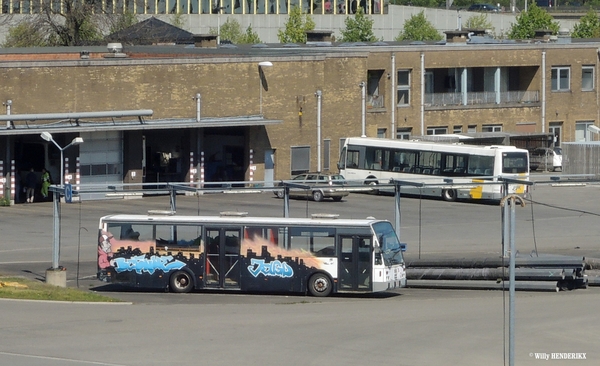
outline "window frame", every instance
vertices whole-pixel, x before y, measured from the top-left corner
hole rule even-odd
[[[396,81],[397,85],[396,86],[397,91],[396,92],[396,107],[406,107],[410,106],[411,102],[410,88],[411,80],[411,69],[401,69],[397,70]],[[406,74],[406,78],[407,80],[405,84],[400,82],[401,78],[400,74]],[[400,94],[406,95],[406,101],[402,103],[401,102]]]
[[[552,92],[566,92],[570,91],[571,67],[569,66],[553,66],[551,70],[551,88]],[[562,76],[563,72],[567,72],[566,79],[566,83],[567,83],[566,87],[562,85]]]
[[[582,73],[581,78],[582,76],[581,86],[581,90],[584,91],[594,91],[595,89],[595,67],[592,65],[586,65],[582,66]],[[591,82],[591,87],[589,88],[584,87],[584,80],[590,80]],[[587,72],[591,72],[591,76],[588,78],[584,78],[585,73]]]

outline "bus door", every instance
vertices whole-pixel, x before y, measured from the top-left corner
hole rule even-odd
[[[210,288],[239,288],[240,274],[240,230],[236,229],[210,228],[206,228],[206,252],[207,256],[205,280],[205,287]]]
[[[371,236],[351,235],[340,235],[338,238],[340,244],[338,276],[339,287],[337,288],[341,291],[363,291],[370,290],[372,281],[371,275],[372,271],[371,261],[372,253]]]

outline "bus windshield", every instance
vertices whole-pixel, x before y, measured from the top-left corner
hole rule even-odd
[[[387,222],[380,222],[373,225],[374,230],[382,252],[385,265],[402,264],[403,260],[400,243],[391,223]]]

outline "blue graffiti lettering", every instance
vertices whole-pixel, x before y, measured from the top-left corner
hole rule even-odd
[[[251,258],[251,265],[247,267],[249,272],[255,277],[258,277],[259,274],[263,274],[265,276],[273,276],[285,278],[292,278],[294,273],[293,270],[286,262],[282,262],[277,260],[267,263],[266,264],[264,259],[259,259]]]
[[[161,270],[164,272],[183,268],[186,264],[178,260],[174,260],[172,256],[158,256],[154,255],[147,259],[143,254],[139,256],[134,256],[130,258],[116,258],[113,260],[115,269],[117,273],[135,270],[136,274],[141,274],[145,271],[151,275],[157,270]]]

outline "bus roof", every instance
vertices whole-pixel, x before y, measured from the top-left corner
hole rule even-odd
[[[249,217],[227,216],[187,216],[165,215],[145,215],[123,214],[115,214],[101,217],[99,221],[110,221],[136,223],[155,223],[159,222],[176,224],[180,223],[205,224],[209,223],[214,224],[264,225],[269,225],[276,226],[283,225],[302,226],[306,225],[317,226],[350,226],[354,227],[361,226],[369,226],[375,223],[385,221],[372,218],[360,219],[317,218],[293,218],[271,217]]]
[[[493,145],[489,146],[475,145],[468,145],[461,143],[438,142],[432,141],[410,140],[396,140],[380,138],[356,137],[346,138],[346,144],[352,144],[379,147],[404,148],[408,149],[435,150],[439,147],[443,147],[444,151],[461,152],[467,153],[470,151],[482,151],[499,150],[504,151],[508,150],[513,151],[519,151],[526,152],[527,150],[508,145]]]

